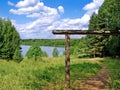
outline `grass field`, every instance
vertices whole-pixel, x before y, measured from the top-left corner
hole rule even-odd
[[[0,90],[53,90],[53,88],[56,90],[55,88],[57,88],[57,90],[62,90],[64,87],[64,79],[65,75],[64,70],[65,65],[64,64],[64,57],[53,58],[49,57],[50,58],[42,58],[42,60],[36,60],[38,61],[24,59],[21,63],[17,63],[10,61],[9,62],[4,60],[0,60]],[[71,86],[74,87],[76,79],[77,80],[81,80],[79,79],[90,77],[96,74],[101,68],[101,67],[98,63],[98,61],[96,61],[84,60],[75,58],[71,58]]]

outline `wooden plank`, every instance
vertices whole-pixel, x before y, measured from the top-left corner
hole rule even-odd
[[[68,89],[66,90],[70,89],[70,37],[67,33],[65,36],[66,46],[65,48],[66,52],[65,65],[65,87]]]
[[[79,34],[85,35],[88,34],[103,35],[120,35],[120,30],[112,30],[108,31],[102,30],[96,31],[98,30],[53,30],[52,33],[55,34],[74,34],[72,35],[76,34],[74,35]]]

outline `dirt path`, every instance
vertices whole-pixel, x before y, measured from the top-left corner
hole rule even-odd
[[[109,75],[108,74],[107,70],[103,65],[102,68],[100,72],[96,75],[95,76],[81,81],[80,83],[82,83],[82,84],[74,89],[75,90],[106,90],[104,89],[108,82]]]

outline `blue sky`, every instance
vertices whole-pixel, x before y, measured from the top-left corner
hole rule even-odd
[[[54,35],[51,33],[53,29],[88,29],[89,19],[93,12],[97,12],[99,8],[102,4],[104,0],[1,0],[0,3],[0,17],[5,18],[10,18],[14,26],[15,26],[21,37],[21,39],[27,39],[32,38],[30,39],[39,38],[62,38],[65,36],[55,35]]]

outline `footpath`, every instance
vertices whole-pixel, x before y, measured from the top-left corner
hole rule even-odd
[[[107,70],[104,65],[103,67],[102,65],[102,68],[100,72],[96,75],[90,78],[85,79],[80,82],[81,84],[77,86],[75,86],[77,87],[73,89],[76,90],[105,90],[105,88],[108,83],[109,75]]]

